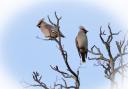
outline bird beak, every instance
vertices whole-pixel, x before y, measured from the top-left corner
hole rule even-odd
[[[40,28],[40,25],[39,24],[35,25],[39,28]]]

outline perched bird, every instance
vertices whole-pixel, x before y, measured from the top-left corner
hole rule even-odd
[[[40,28],[42,33],[43,33],[46,38],[57,38],[59,35],[58,28],[52,25],[51,25],[44,21],[44,19],[42,19],[38,22],[37,27],[39,27]],[[60,31],[60,36],[62,37],[66,37],[61,33]]]
[[[82,58],[82,62],[86,62],[85,57],[87,58],[88,48],[88,42],[87,35],[86,35],[88,31],[82,26],[80,26],[80,30],[77,35],[75,40],[77,49],[78,51],[78,55],[79,53],[80,58]]]

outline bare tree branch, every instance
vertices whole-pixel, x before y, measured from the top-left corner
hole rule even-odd
[[[104,56],[102,52],[100,50],[95,44],[91,49],[92,50],[88,50],[88,52],[94,55],[99,56],[97,57],[92,58],[88,57],[89,60],[102,60],[106,61],[110,60],[105,57]],[[95,49],[96,51],[97,52],[94,51]]]
[[[63,48],[61,40],[60,32],[60,28],[59,24],[62,17],[58,17],[57,13],[55,11],[54,15],[55,13],[55,17],[57,21],[56,22],[55,24],[52,20],[51,20],[49,16],[48,15],[48,19],[50,23],[51,24],[56,27],[57,27],[59,33],[58,36],[58,40],[57,38],[47,39],[45,40],[48,40],[55,41],[57,44],[59,48],[60,52],[62,56],[67,69],[67,71],[64,71],[60,70],[60,68],[56,65],[55,67],[51,66],[50,67],[55,71],[61,74],[63,77],[62,79],[64,83],[64,85],[62,84],[54,83],[54,84],[53,88],[51,88],[52,89],[56,89],[56,88],[58,89],[59,86],[59,89],[64,89],[62,88],[67,89],[72,89],[70,88],[79,89],[80,86],[79,73],[80,66],[78,67],[76,72],[71,68],[68,62],[68,56],[67,51]],[[34,71],[33,76],[34,81],[38,83],[38,85],[32,85],[35,86],[40,86],[46,89],[50,89],[50,88],[48,88],[46,84],[42,82],[41,81],[41,77],[42,79],[41,75],[39,78],[39,75],[36,71],[35,73]],[[74,80],[74,85],[72,86],[68,85],[66,80],[64,79],[69,78],[73,80]]]
[[[77,73],[74,72],[70,66],[68,62],[68,58],[67,53],[63,48],[61,44],[61,42],[56,39],[55,40],[55,41],[59,46],[60,49],[59,49],[63,57],[65,63],[68,70],[72,75],[74,77],[72,77],[75,81],[76,89],[79,89],[80,84],[79,77],[77,74]]]
[[[53,70],[58,72],[59,73],[65,78],[70,78],[73,77],[69,74],[65,72],[60,70],[58,67],[58,66],[53,67],[53,66],[50,65],[50,66]]]
[[[39,86],[44,88],[45,89],[49,89],[45,83],[41,81],[42,77],[43,76],[39,76],[41,75],[37,72],[33,72],[32,77],[33,75],[33,80],[38,84],[30,85],[33,86]]]
[[[102,53],[98,47],[94,45],[91,49],[92,50],[88,50],[91,54],[96,56],[97,57],[92,57],[90,58],[89,56],[89,60],[97,60],[98,62],[98,66],[102,66],[103,70],[104,68],[105,77],[111,81],[111,89],[113,89],[115,84],[115,75],[117,72],[121,72],[119,70],[125,66],[126,66],[126,64],[122,64],[122,66],[117,66],[119,67],[115,68],[115,61],[122,56],[124,56],[128,54],[128,52],[126,52],[126,49],[128,45],[126,42],[126,45],[124,40],[119,42],[117,41],[116,40],[116,45],[119,52],[120,53],[116,53],[118,54],[114,57],[111,50],[111,43],[113,40],[114,35],[119,35],[120,31],[116,33],[113,33],[111,28],[109,23],[108,25],[109,32],[108,36],[105,32],[105,30],[102,31],[102,26],[100,27],[100,31],[99,36],[101,40],[101,41],[104,45],[106,49],[105,51],[107,52],[108,56],[108,58],[104,57],[104,53]],[[104,36],[108,38],[106,40],[104,37]],[[96,53],[94,50],[95,47]],[[101,62],[102,60],[103,62],[103,63]]]
[[[52,25],[56,27],[56,24],[53,23],[50,18],[49,15],[47,16],[49,21]]]
[[[116,61],[120,56],[121,58],[121,54],[123,56],[128,55],[128,51],[127,53],[118,54],[114,57],[114,61]]]
[[[127,67],[128,69],[128,63],[124,64],[120,66],[119,65],[116,69],[115,67],[115,72],[117,72],[122,68]]]
[[[72,77],[75,80],[76,89],[79,89],[79,86],[80,86],[80,81],[79,81],[79,77],[77,73],[78,73],[78,70],[77,73],[74,72],[70,66],[68,62],[68,55],[67,55],[67,52],[64,50],[64,48],[62,47],[62,43],[61,43],[61,37],[59,36],[59,40],[56,39],[53,39],[58,44],[60,52],[61,52],[62,56],[63,57],[64,61],[69,72],[72,74],[73,77]],[[58,31],[59,31],[59,33],[60,33],[60,28],[59,28],[60,26],[59,26],[59,22],[62,17],[58,17],[55,11],[55,16],[57,20],[56,26],[58,27]],[[60,35],[60,34],[59,34]]]

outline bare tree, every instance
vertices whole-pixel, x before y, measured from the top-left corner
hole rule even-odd
[[[122,82],[122,86],[123,86],[125,75],[126,67],[128,67],[128,64],[124,64],[125,62],[124,58],[123,57],[123,56],[128,53],[128,52],[126,54],[126,51],[128,44],[128,40],[126,44],[126,37],[123,38],[125,39],[118,41],[116,41],[116,45],[119,53],[116,57],[116,60],[120,55],[119,66],[117,69],[122,69],[118,72],[121,74],[122,79],[121,84]]]
[[[99,36],[102,43],[105,47],[105,49],[104,49],[108,55],[108,57],[105,56],[105,53],[102,52],[100,48],[95,45],[90,49],[92,50],[87,50],[94,56],[96,57],[89,57],[89,60],[96,60],[98,62],[98,66],[102,66],[102,67],[104,70],[105,77],[111,81],[111,89],[115,89],[114,88],[116,84],[116,80],[115,80],[117,72],[118,74],[119,72],[122,76],[122,81],[124,77],[124,70],[128,65],[128,63],[124,63],[123,56],[127,55],[128,53],[127,49],[128,45],[128,41],[125,40],[125,39],[121,41],[115,41],[116,48],[115,49],[119,50],[118,51],[116,56],[115,57],[112,53],[112,47],[111,49],[112,45],[114,48],[114,43],[113,45],[112,43],[114,36],[120,35],[118,34],[121,32],[113,33],[111,29],[110,24],[108,24],[109,34],[106,34],[105,31],[102,31],[102,27],[100,27],[100,31]],[[119,61],[119,66],[118,63],[115,62],[118,61]]]
[[[44,83],[45,82],[41,80],[42,78],[42,76],[37,72],[33,72],[32,77],[33,75],[33,79],[36,83],[37,84],[33,84],[29,85],[32,86],[36,87],[34,86],[42,87],[44,89],[78,89],[80,88],[80,84],[79,71],[80,67],[79,65],[76,71],[72,69],[68,62],[68,56],[67,51],[63,48],[62,44],[61,40],[62,42],[60,34],[57,35],[59,35],[58,37],[60,38],[51,38],[50,36],[50,39],[44,39],[46,40],[55,41],[57,44],[60,52],[63,58],[63,60],[66,66],[67,70],[68,71],[64,71],[60,69],[57,65],[55,66],[50,65],[51,69],[52,69],[57,72],[61,74],[62,76],[62,81],[64,82],[63,84],[61,83],[54,82],[54,86],[51,87]],[[48,15],[48,19],[50,23],[50,24],[58,28],[58,32],[60,33],[60,28],[59,24],[62,17],[58,17],[55,11],[55,16],[57,21],[56,23],[52,22],[49,16]],[[69,85],[69,84],[66,79],[70,79],[74,81],[74,85]]]
[[[96,60],[98,64],[98,66],[101,66],[104,70],[105,77],[111,81],[111,89],[115,89],[114,88],[116,84],[116,74],[119,73],[120,73],[122,77],[122,82],[124,79],[125,74],[124,71],[127,66],[128,68],[128,63],[125,63],[124,59],[123,57],[128,54],[128,50],[127,49],[128,45],[128,41],[125,39],[118,41],[118,40],[113,42],[115,42],[115,46],[118,51],[116,55],[113,55],[111,47],[114,46],[112,43],[114,36],[118,36],[120,32],[114,33],[113,33],[111,29],[110,24],[108,24],[109,34],[106,34],[105,31],[102,31],[102,27],[100,27],[100,31],[99,36],[102,43],[105,47],[104,49],[105,51],[106,53],[103,52],[102,53],[103,49],[101,50],[98,46],[94,45],[93,46],[90,50],[87,51],[91,54],[92,54],[92,56],[87,58],[90,60]],[[56,42],[56,43],[61,54],[65,65],[67,70],[61,70],[60,66],[56,65],[54,66],[50,65],[51,69],[61,74],[61,78],[63,82],[64,83],[57,82],[57,80],[55,81],[53,86],[49,86],[43,81],[42,80],[42,74],[41,76],[38,72],[34,71],[32,75],[34,80],[36,84],[30,84],[30,86],[37,87],[37,86],[42,88],[45,89],[80,89],[80,75],[79,77],[80,67],[81,65],[78,66],[77,70],[73,70],[68,62],[68,55],[67,51],[63,48],[62,44],[62,40],[60,34],[60,21],[62,17],[58,17],[58,16],[55,11],[56,24],[51,20],[49,16],[48,15],[48,19],[51,25],[57,28],[57,29],[59,33],[57,37],[59,38],[54,38],[50,37],[50,39],[44,39],[42,40],[52,41]],[[68,82],[68,78],[69,79],[74,81],[74,84],[72,85]],[[104,55],[107,53],[107,57]],[[118,61],[119,63],[119,64],[115,62]],[[93,57],[94,56],[96,57]]]

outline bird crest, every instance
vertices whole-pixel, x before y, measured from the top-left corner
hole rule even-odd
[[[85,26],[80,26],[80,28],[79,26],[80,30],[85,32],[85,33],[89,32],[83,27]]]
[[[46,19],[43,18],[39,20],[37,24],[37,27],[41,28],[40,27],[41,23],[45,22],[44,23],[46,22],[44,20]]]

